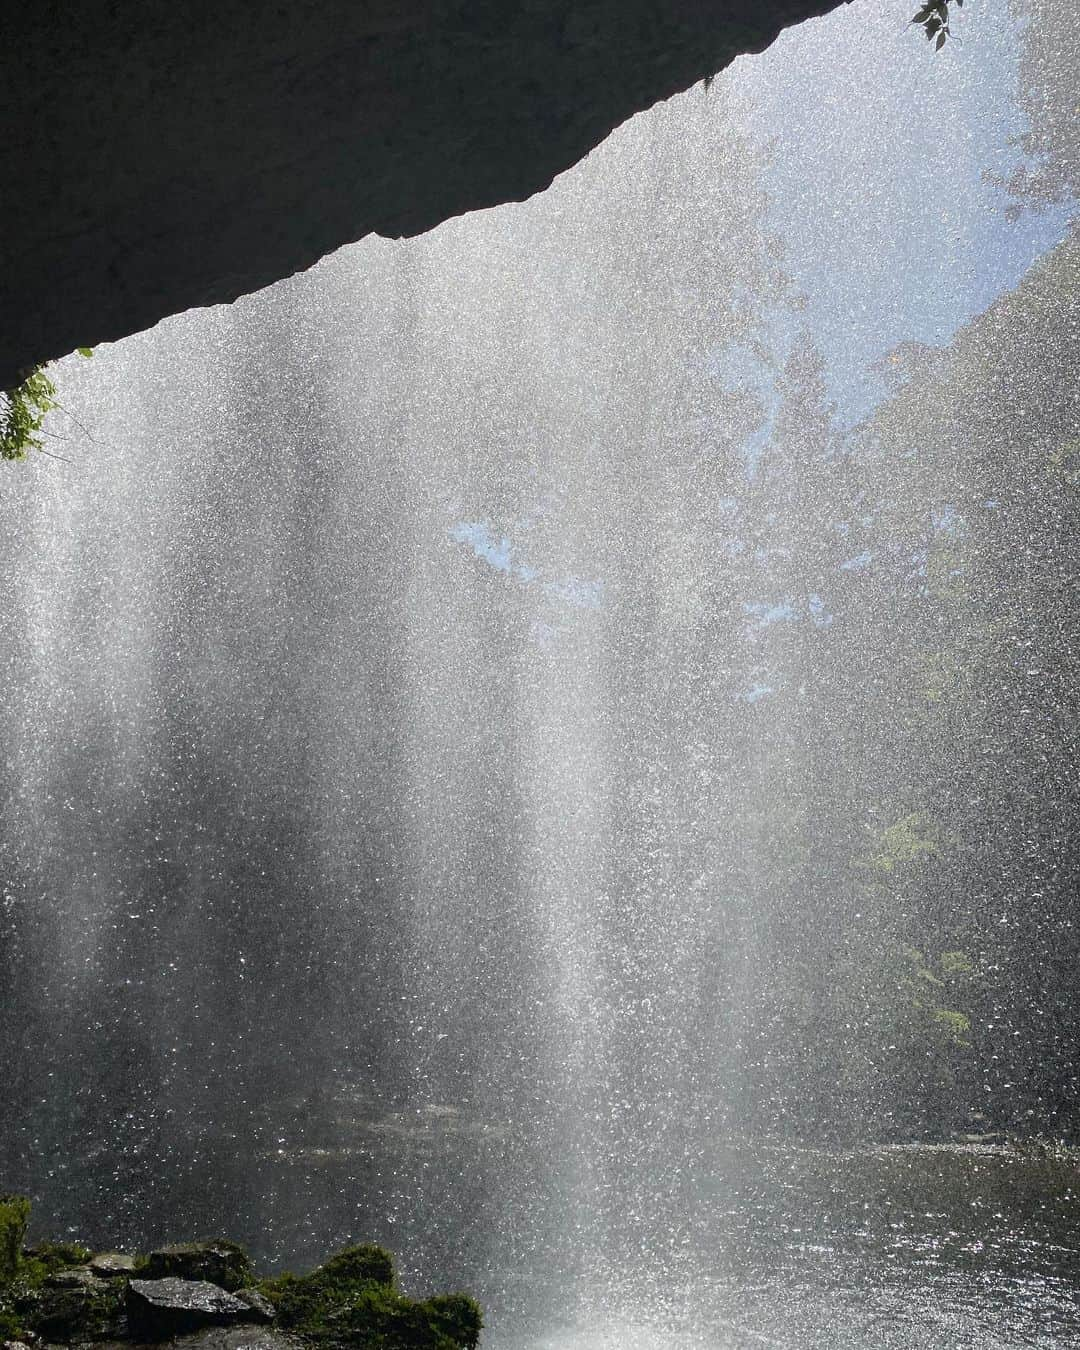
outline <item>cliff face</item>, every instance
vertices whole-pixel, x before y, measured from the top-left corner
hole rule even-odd
[[[0,388],[33,362],[146,328],[168,313],[232,299],[314,263],[320,256],[371,231],[393,236],[420,233],[453,214],[531,195],[583,155],[623,119],[772,41],[782,27],[835,7],[841,0],[477,0],[150,0],[85,0],[75,7],[44,0],[8,21],[0,85],[0,173],[5,201],[0,260]]]

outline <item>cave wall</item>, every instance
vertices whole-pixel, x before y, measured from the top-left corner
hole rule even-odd
[[[26,365],[144,329],[167,314],[235,298],[310,265],[329,251],[372,232],[395,237],[419,233],[458,213],[532,195],[630,116],[771,42],[782,27],[835,7],[841,0],[337,0],[189,0],[185,3],[86,0],[77,7],[46,0],[7,17],[0,83],[0,180],[5,184],[0,267],[0,387],[9,386]]]

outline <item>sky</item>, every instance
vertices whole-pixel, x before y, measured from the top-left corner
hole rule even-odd
[[[785,240],[785,267],[807,298],[807,309],[797,316],[777,315],[779,341],[808,326],[825,355],[840,422],[849,426],[868,415],[886,390],[880,374],[870,367],[904,340],[944,346],[956,330],[1016,285],[1034,261],[1064,238],[1075,203],[1009,216],[1010,196],[994,181],[1006,178],[1023,159],[1015,143],[1026,127],[1016,101],[1023,26],[1003,0],[968,5],[953,16],[954,38],[936,53],[911,24],[900,0],[864,0],[784,33],[768,53],[736,62],[729,79],[751,131],[774,151],[767,176],[771,202],[768,223]]]
[[[775,372],[800,331],[809,329],[825,359],[827,382],[840,427],[851,427],[868,416],[889,391],[882,360],[902,342],[946,346],[958,329],[1019,283],[1031,264],[1065,237],[1076,203],[1016,213],[1001,183],[1022,160],[1017,143],[1026,126],[1016,101],[1023,26],[1005,1],[969,5],[953,16],[953,39],[934,53],[899,0],[859,0],[831,14],[787,31],[766,54],[740,59],[717,82],[723,108],[735,106],[740,124],[767,150],[768,230],[783,240],[783,267],[806,300],[802,309],[777,304],[768,315],[770,363],[745,346],[718,347],[710,364],[722,387],[755,389],[767,416],[741,449],[748,478],[752,478],[779,406]],[[449,538],[512,581],[535,589],[549,612],[604,608],[603,581],[542,572],[527,557],[527,536],[477,518],[453,522]],[[746,596],[744,637],[751,642],[774,624],[832,621],[825,598],[813,596]],[[872,553],[855,553],[842,566],[855,573],[873,566]],[[742,695],[752,703],[774,691],[763,679]],[[688,116],[701,116],[699,99],[684,104]],[[538,640],[549,643],[557,627],[539,629]]]

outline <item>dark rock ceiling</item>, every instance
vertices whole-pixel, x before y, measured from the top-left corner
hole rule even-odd
[[[7,14],[1,84],[3,190],[1,388],[31,363],[147,328],[167,314],[233,299],[314,263],[329,251],[372,232],[395,237],[420,233],[452,215],[531,195],[576,161],[628,116],[724,67],[738,54],[763,49],[785,26],[836,7],[840,0],[338,0],[144,0],[86,0],[75,6],[47,0]]]

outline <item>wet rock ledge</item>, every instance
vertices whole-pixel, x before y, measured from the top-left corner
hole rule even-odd
[[[393,237],[421,233],[452,215],[531,195],[583,156],[625,118],[723,68],[738,54],[762,50],[784,27],[835,7],[841,0],[420,0],[292,0],[286,4],[253,4],[248,0],[80,0],[79,5],[7,4],[0,67],[0,181],[9,186],[0,242],[0,388],[11,387],[23,367],[149,327],[166,314],[233,299],[306,267],[331,250],[373,232]]]
[[[30,1206],[22,1197],[0,1196],[0,1343],[4,1350],[45,1350],[51,1346],[94,1346],[96,1350],[120,1350],[133,1345],[171,1345],[183,1350],[439,1350],[474,1350],[483,1323],[478,1305],[468,1294],[441,1295],[423,1300],[410,1299],[397,1291],[391,1256],[379,1247],[364,1244],[345,1249],[307,1275],[284,1274],[260,1279],[243,1249],[223,1238],[164,1247],[146,1254],[96,1253],[74,1243],[23,1245]]]

